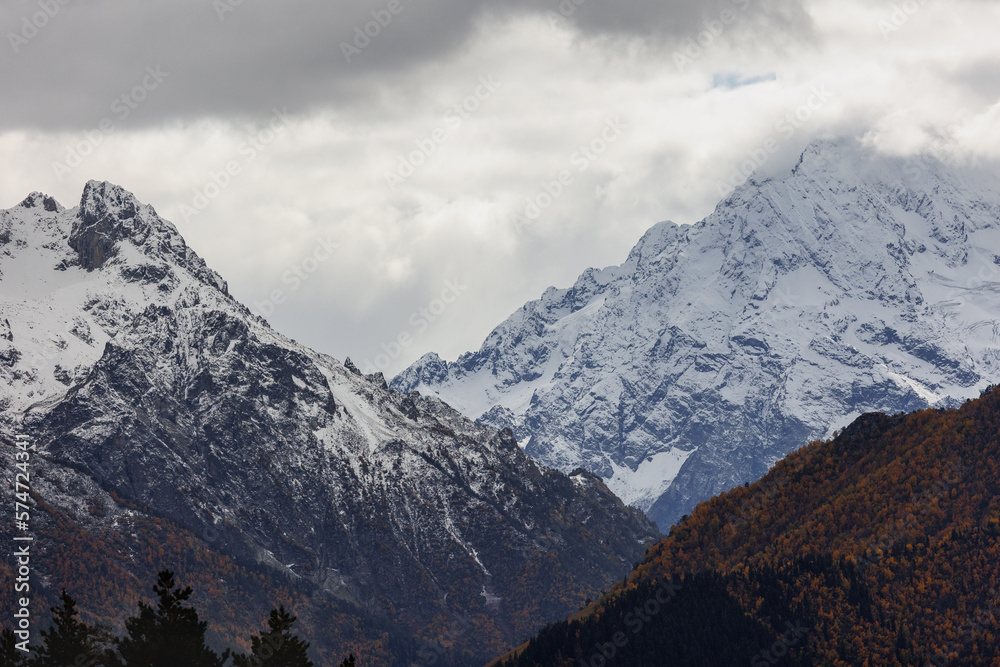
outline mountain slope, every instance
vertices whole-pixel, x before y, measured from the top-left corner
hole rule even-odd
[[[628,580],[573,621],[553,625],[505,664],[560,666],[589,658],[593,647],[606,646],[616,632],[624,632],[625,646],[619,646],[617,659],[624,664],[664,664],[629,658],[671,643],[705,642],[705,653],[670,664],[932,665],[992,665],[1000,661],[1000,464],[1000,390],[993,388],[982,397],[950,410],[931,409],[905,416],[863,415],[832,441],[814,443],[784,458],[764,479],[704,502],[654,547]],[[708,643],[719,624],[713,610],[733,607],[742,623],[729,628],[735,642]],[[635,632],[635,612],[666,586],[658,613]],[[682,640],[668,620],[676,617],[695,630]]]
[[[395,625],[410,636],[433,638],[458,615],[470,618],[476,633],[459,638],[452,659],[465,661],[494,652],[618,578],[639,558],[655,530],[639,513],[625,508],[596,478],[583,472],[570,477],[535,464],[519,449],[510,433],[475,425],[438,400],[389,390],[381,376],[362,376],[354,368],[281,337],[227,294],[225,283],[188,248],[172,225],[116,185],[90,182],[77,209],[66,210],[40,193],[0,215],[0,315],[4,328],[0,418],[8,431],[23,430],[37,443],[43,466],[67,485],[91,483],[150,517],[198,537],[197,549],[263,572],[273,588],[291,581],[311,602],[327,600]],[[114,540],[121,522],[92,522],[74,498],[60,495],[53,511],[100,539]],[[329,631],[317,613],[311,637]],[[49,589],[72,584],[47,575]]]
[[[602,477],[623,500],[640,507],[665,529],[702,499],[765,474],[768,466],[808,440],[827,436],[862,412],[896,412],[952,403],[974,395],[998,374],[1000,289],[1000,192],[993,176],[926,161],[915,164],[874,154],[850,141],[814,143],[785,178],[748,182],[720,204],[709,218],[688,227],[664,222],[647,231],[622,266],[587,270],[571,289],[550,289],[495,329],[480,349],[449,364],[429,354],[394,379],[394,388],[433,394],[483,423],[511,427],[530,455],[563,471],[583,467]]]

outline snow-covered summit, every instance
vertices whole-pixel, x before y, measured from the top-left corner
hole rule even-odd
[[[216,273],[208,269],[203,260],[188,247],[174,225],[158,216],[152,206],[141,204],[132,193],[119,186],[107,182],[89,181],[84,190],[68,244],[77,252],[80,265],[88,270],[102,267],[106,261],[116,256],[123,243],[129,243],[152,260],[167,259],[188,271],[198,279],[228,294],[227,284]]]
[[[663,528],[710,495],[761,476],[772,463],[789,451],[846,424],[859,413],[874,410],[894,411],[944,405],[973,396],[1000,375],[1000,195],[995,173],[946,165],[929,158],[911,159],[883,156],[853,141],[821,141],[809,146],[789,173],[772,179],[756,175],[726,198],[709,217],[693,225],[657,224],[643,236],[620,267],[587,270],[570,289],[548,289],[540,300],[526,304],[492,332],[479,350],[450,363],[426,356],[393,380],[394,388],[432,393],[485,423],[510,426],[531,455],[566,472],[581,466],[601,476],[623,499],[646,510]]]
[[[66,209],[49,196],[39,192],[30,193],[18,206],[0,212],[0,312],[13,337],[0,352],[0,380],[6,380],[6,388],[0,392],[0,420],[10,420],[34,403],[62,395],[74,381],[82,379],[104,351],[104,346],[139,312],[154,304],[173,307],[179,300],[206,289],[229,301],[226,283],[188,246],[172,224],[160,218],[152,207],[140,204],[132,194],[111,183],[92,181],[86,184],[78,207]]]
[[[341,600],[413,636],[453,619],[447,603],[482,618],[487,638],[471,635],[457,641],[467,664],[485,662],[490,645],[510,645],[552,618],[561,617],[626,573],[656,535],[653,525],[594,480],[584,484],[535,463],[519,449],[511,433],[475,424],[435,398],[392,391],[380,375],[372,376],[281,336],[229,295],[222,280],[186,245],[175,228],[125,190],[107,183],[90,182],[78,207],[66,211],[42,194],[31,194],[24,205],[0,212],[0,435],[25,430],[39,448],[31,470],[55,489],[99,488],[122,507],[141,507],[179,531],[203,537],[197,548],[212,550],[309,595],[301,616],[319,636],[331,636],[362,621],[329,614],[328,599]],[[45,515],[33,518],[41,550],[72,554],[65,535],[89,534],[87,540],[117,545],[125,526],[90,514],[83,499],[63,490],[44,499],[52,515],[74,523],[76,531],[44,530]],[[137,577],[148,561],[134,552],[115,555]],[[57,574],[41,559],[37,579],[57,584]]]
[[[29,194],[18,206],[26,209],[35,209],[40,208],[48,212],[61,212],[65,210],[55,199],[41,192],[36,191]]]

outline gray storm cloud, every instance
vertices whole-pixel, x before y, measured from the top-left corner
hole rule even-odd
[[[654,47],[670,48],[698,33],[727,9],[744,15],[743,31],[758,23],[774,34],[802,35],[809,30],[809,19],[796,0],[632,0],[624,3],[607,0],[516,0],[473,2],[462,0],[378,0],[354,3],[295,0],[273,3],[250,0],[187,0],[142,3],[76,0],[23,0],[0,3],[0,20],[6,44],[0,45],[0,76],[7,90],[19,93],[0,96],[0,129],[71,130],[92,127],[142,83],[150,66],[170,74],[166,83],[145,101],[143,113],[129,121],[132,128],[174,120],[267,115],[277,103],[305,113],[318,108],[362,106],[379,94],[379,87],[406,80],[408,73],[458,50],[484,25],[529,13],[574,26],[583,39],[641,38]]]

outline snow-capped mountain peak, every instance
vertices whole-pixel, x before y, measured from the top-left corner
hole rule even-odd
[[[394,388],[432,393],[482,422],[511,427],[532,455],[563,470],[585,467],[603,478],[623,499],[644,509],[664,527],[699,502],[722,490],[758,478],[782,455],[849,422],[858,413],[874,410],[896,411],[959,401],[974,395],[1000,374],[997,314],[1000,310],[1000,190],[992,173],[946,165],[935,160],[886,157],[853,141],[821,141],[809,146],[789,173],[774,178],[754,177],[722,201],[711,215],[694,225],[657,224],[643,236],[620,267],[586,270],[571,289],[550,289],[497,326],[479,350],[450,363],[426,356],[393,380]]]
[[[416,635],[428,624],[451,621],[442,599],[480,616],[494,643],[508,645],[546,621],[577,608],[581,600],[623,575],[656,535],[655,527],[594,479],[583,484],[533,462],[519,449],[511,433],[477,425],[434,398],[392,391],[380,375],[363,376],[355,368],[283,337],[227,294],[224,283],[184,242],[174,227],[121,187],[91,181],[76,209],[64,210],[42,194],[31,194],[24,205],[0,212],[0,431],[27,431],[40,450],[32,468],[51,485],[45,502],[95,541],[119,544],[121,525],[102,522],[62,488],[101,488],[109,505],[142,507],[174,527],[205,538],[199,545],[313,594],[311,616],[317,636],[330,636],[355,622],[327,615],[326,598],[341,600]],[[484,645],[471,637],[462,641],[469,662],[484,662]],[[65,534],[54,529],[38,538],[56,550]],[[137,575],[147,561],[132,554],[119,556]],[[573,594],[546,595],[545,589],[565,586]],[[52,580],[42,561],[39,578]]]
[[[222,300],[229,300],[226,283],[190,249],[172,224],[160,218],[152,207],[139,203],[131,193],[111,183],[92,181],[86,184],[79,206],[67,210],[46,194],[33,192],[14,208],[0,212],[0,279],[4,282],[0,305],[15,341],[8,341],[0,371],[7,377],[9,390],[0,396],[0,412],[7,421],[34,403],[62,395],[73,382],[81,380],[104,351],[104,346],[139,313],[151,305],[174,307],[178,300],[207,287]]]
[[[39,208],[47,212],[61,212],[65,210],[55,199],[43,193],[35,191],[29,194],[18,206],[26,209],[34,209]]]
[[[89,181],[85,187],[69,240],[70,247],[77,251],[80,265],[87,270],[99,269],[110,259],[117,255],[123,243],[129,243],[151,259],[166,259],[190,272],[200,280],[228,293],[227,285],[217,274],[209,270],[203,261],[186,244],[174,225],[158,216],[153,207],[139,203],[133,194],[121,187],[107,182]]]

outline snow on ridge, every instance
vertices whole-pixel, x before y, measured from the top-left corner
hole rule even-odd
[[[946,397],[935,393],[919,382],[901,374],[892,372],[888,366],[884,364],[880,364],[876,368],[882,371],[890,378],[899,384],[903,389],[908,388],[912,390],[929,405],[933,405],[940,402]]]
[[[624,502],[631,506],[648,509],[671,484],[687,460],[696,450],[685,451],[680,449],[673,448],[649,456],[634,469],[612,462],[613,474],[606,481],[607,486]]]

